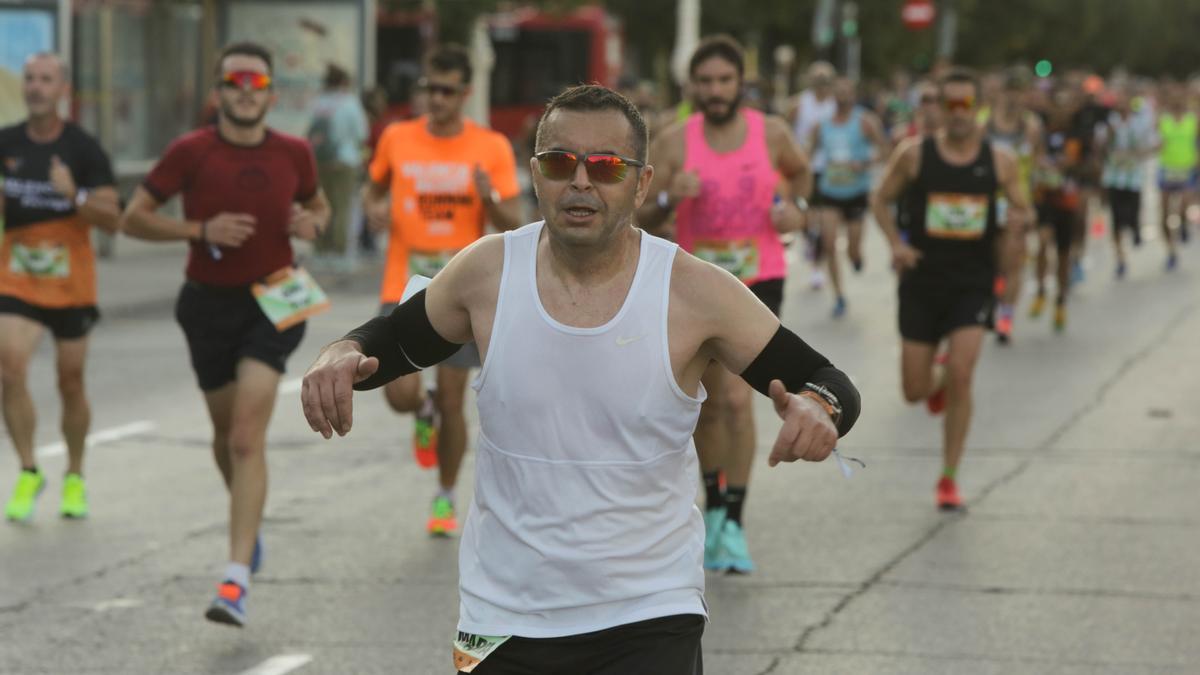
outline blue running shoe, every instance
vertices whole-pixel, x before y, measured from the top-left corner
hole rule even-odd
[[[746,574],[754,571],[755,566],[750,556],[743,530],[739,524],[731,520],[726,520],[721,530],[720,549],[717,555],[719,563],[731,573]]]
[[[1176,270],[1178,266],[1178,258],[1176,254],[1172,253],[1168,257],[1166,264],[1166,268],[1167,272]]]
[[[704,559],[704,569],[722,571],[727,568],[719,564],[718,555],[720,548],[722,528],[726,518],[726,511],[724,507],[704,510],[705,532]]]
[[[835,302],[832,312],[832,316],[835,320],[841,318],[845,315],[847,307],[845,299],[842,297],[838,297]]]
[[[261,567],[263,555],[263,541],[260,533],[256,538],[255,547],[254,547],[250,564],[250,570],[251,574],[256,574]]]
[[[217,594],[205,614],[205,618],[212,622],[221,623],[237,627],[243,627],[246,622],[245,601],[247,590],[232,580],[227,580],[219,585]]]

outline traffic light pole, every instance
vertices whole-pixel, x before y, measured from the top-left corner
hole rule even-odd
[[[841,72],[851,80],[857,82],[861,74],[861,41],[858,28],[858,3],[851,0],[842,4],[842,19],[841,26],[843,51]]]

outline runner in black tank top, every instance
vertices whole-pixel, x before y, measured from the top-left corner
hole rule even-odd
[[[939,95],[945,115],[944,128],[936,137],[904,142],[893,155],[872,201],[872,212],[891,244],[895,266],[899,273],[899,322],[902,339],[902,375],[904,396],[910,403],[925,400],[931,413],[946,412],[943,474],[937,485],[936,502],[940,508],[957,509],[963,505],[954,478],[962,456],[971,415],[971,382],[985,331],[991,325],[998,250],[1006,244],[1003,237],[1020,232],[1029,215],[1026,196],[1020,187],[1016,161],[1010,151],[992,148],[976,120],[977,83],[971,75],[955,71],[940,84]],[[1008,200],[1014,226],[1003,231],[997,227],[996,194],[1000,187]],[[904,238],[897,229],[890,206],[903,195]],[[938,357],[938,345],[945,339],[948,348]]]
[[[983,141],[975,160],[965,167],[948,164],[938,152],[936,138],[926,138],[921,145],[920,168],[906,202],[910,227],[910,244],[922,254],[919,265],[902,276],[901,286],[924,286],[945,290],[991,292],[996,269],[994,251],[997,231],[995,196],[998,185],[993,154],[989,141]]]

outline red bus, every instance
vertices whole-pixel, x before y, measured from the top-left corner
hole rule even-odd
[[[485,18],[495,57],[490,83],[490,126],[512,138],[520,137],[531,121],[541,115],[545,101],[570,85],[592,82],[614,87],[621,71],[622,35],[618,22],[599,7],[582,7],[569,12],[555,13],[526,8],[491,15]],[[437,41],[437,17],[433,10],[387,11],[381,9],[377,16],[377,81],[388,93],[389,115],[400,119],[410,115],[413,88],[420,76],[422,57]]]
[[[594,82],[614,88],[621,71],[622,35],[618,22],[601,8],[588,6],[565,13],[552,13],[529,9],[496,14],[488,18],[488,26],[495,57],[491,80],[490,101],[491,127],[513,138],[520,136],[532,119],[539,117],[547,100],[571,85]]]

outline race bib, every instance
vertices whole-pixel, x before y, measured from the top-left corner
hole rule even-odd
[[[1056,189],[1062,186],[1064,179],[1063,173],[1055,168],[1042,167],[1035,171],[1035,182],[1040,187],[1048,189]]]
[[[930,193],[927,200],[926,223],[926,231],[930,237],[953,239],[981,239],[984,235],[987,220],[988,202],[986,195],[975,195],[956,193]]]
[[[434,251],[418,251],[414,250],[409,253],[408,263],[410,275],[417,275],[432,278],[445,267],[458,251],[454,250]]]
[[[461,672],[470,673],[491,653],[512,636],[480,636],[459,631],[457,639],[453,642],[453,659],[455,668]]]
[[[324,292],[305,269],[288,267],[273,273],[264,282],[256,283],[252,286],[252,292],[264,313],[280,332],[298,324],[310,317],[328,310],[331,304]]]
[[[758,247],[753,239],[723,241],[717,240],[699,240],[695,242],[693,254],[701,259],[714,264],[726,270],[744,282],[758,278],[760,265]]]
[[[855,185],[859,181],[860,173],[852,164],[843,163],[841,164],[832,164],[827,167],[825,173],[827,184],[832,187],[847,187]]]
[[[15,274],[23,275],[41,279],[67,279],[70,275],[70,252],[65,245],[50,243],[45,243],[35,246],[28,246],[24,244],[13,243],[11,247],[9,266],[9,271]]]
[[[1192,170],[1186,168],[1182,169],[1162,168],[1162,176],[1163,182],[1171,184],[1177,184],[1190,183],[1192,179]]]

